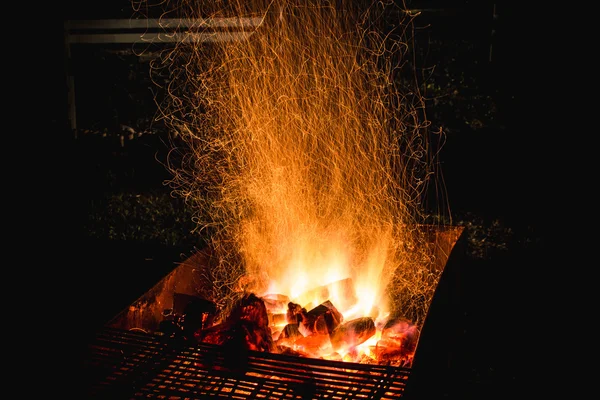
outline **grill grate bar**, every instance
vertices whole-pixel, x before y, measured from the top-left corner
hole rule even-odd
[[[86,367],[91,397],[127,398],[196,399],[215,397],[238,399],[262,398],[267,399],[396,399],[401,397],[410,373],[410,369],[397,367],[343,362],[250,351],[244,353],[229,351],[222,346],[192,343],[155,334],[109,328],[104,328],[89,346],[90,353]]]

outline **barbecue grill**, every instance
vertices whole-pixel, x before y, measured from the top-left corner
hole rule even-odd
[[[438,383],[443,380],[460,319],[456,318],[460,267],[460,258],[463,252],[462,227],[437,227],[433,230],[437,252],[446,256],[437,258],[443,271],[421,332],[413,363],[410,368],[387,365],[355,363],[262,352],[196,342],[164,334],[158,330],[163,310],[173,306],[173,293],[196,294],[205,282],[197,266],[211,261],[209,252],[199,252],[178,266],[129,307],[117,315],[95,334],[88,345],[84,363],[85,383],[89,398],[126,399],[204,399],[208,397],[244,399],[406,399],[432,392]]]

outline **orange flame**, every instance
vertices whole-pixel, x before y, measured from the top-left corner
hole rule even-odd
[[[197,206],[198,227],[211,231],[211,242],[222,261],[213,277],[216,300],[226,307],[233,286],[263,294],[282,294],[308,309],[329,300],[342,311],[345,321],[371,315],[378,325],[399,309],[421,324],[439,277],[430,270],[431,257],[416,226],[424,215],[420,200],[433,173],[422,101],[417,86],[401,78],[410,45],[403,40],[408,16],[392,2],[378,1],[363,8],[352,1],[324,2],[314,5],[299,0],[277,2],[254,0],[186,4],[190,16],[260,17],[261,23],[236,41],[219,41],[210,45],[184,42],[160,59],[176,71],[162,115],[186,141],[189,165],[173,169],[175,179],[171,182],[181,195]],[[372,352],[377,335],[361,345]],[[351,287],[338,284],[350,280]],[[314,337],[303,341],[319,341]]]

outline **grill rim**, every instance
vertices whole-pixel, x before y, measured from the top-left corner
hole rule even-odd
[[[450,233],[453,238],[439,248],[449,256],[443,268],[439,283],[426,316],[417,346],[413,363],[410,368],[372,364],[364,364],[325,360],[278,354],[256,352],[261,362],[266,358],[281,362],[290,356],[290,361],[319,365],[319,363],[343,370],[352,366],[360,370],[367,369],[366,375],[373,373],[379,368],[390,368],[397,374],[390,374],[381,379],[376,394],[370,393],[368,388],[364,388],[368,393],[349,392],[342,395],[326,388],[321,392],[316,394],[300,384],[296,395],[293,389],[279,387],[272,390],[281,396],[261,394],[260,398],[312,398],[369,398],[378,399],[411,398],[417,394],[434,393],[447,378],[448,362],[455,333],[460,327],[459,319],[455,319],[457,292],[455,285],[460,279],[461,262],[467,245],[463,227],[451,226],[442,226],[439,232],[435,231],[436,226],[430,226],[435,233]],[[108,376],[118,367],[114,364],[120,359],[113,356],[122,350],[108,346],[103,348],[113,352],[112,362],[109,356],[103,358],[101,352],[103,340],[101,336],[110,332],[127,335],[149,335],[155,339],[154,346],[167,344],[166,337],[158,333],[144,332],[135,328],[126,329],[118,325],[131,310],[130,306],[110,320],[90,341],[85,368],[87,388],[91,395],[96,389],[101,389],[99,396],[103,399],[108,392],[111,398],[135,398],[139,396],[146,398],[158,396],[158,392],[148,393],[135,392],[143,383],[152,381],[152,371],[144,372],[140,365],[134,365],[138,378],[117,380]],[[184,265],[182,263],[131,305],[138,303],[151,292],[164,291],[170,278],[177,278],[172,275]],[[178,343],[172,342],[167,349],[162,347],[157,355],[176,357]],[[177,393],[166,398],[181,398],[196,399],[188,394]],[[235,398],[256,398],[256,393],[250,393],[250,397],[235,396]],[[201,257],[211,256],[203,250],[197,253]],[[234,379],[234,387],[236,378],[217,375],[219,379]],[[197,348],[216,346],[200,343]],[[93,367],[93,362],[99,362],[103,367]],[[263,378],[259,383],[263,384],[268,383]],[[216,351],[224,351],[217,346]],[[444,319],[439,316],[445,313]],[[99,374],[98,369],[105,372]]]

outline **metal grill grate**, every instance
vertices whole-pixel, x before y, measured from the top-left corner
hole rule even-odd
[[[210,397],[240,399],[401,399],[411,369],[397,367],[341,362],[251,351],[235,352],[216,345],[190,343],[157,334],[110,328],[105,328],[97,334],[88,347],[89,352],[85,367],[90,398],[130,399],[147,398],[192,400]]]

